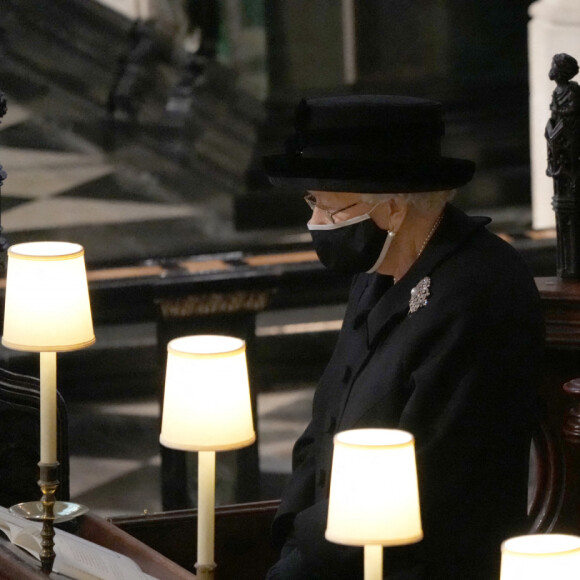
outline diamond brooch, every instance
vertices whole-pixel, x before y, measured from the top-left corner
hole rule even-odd
[[[415,312],[420,308],[426,305],[428,301],[430,294],[429,290],[431,281],[430,277],[425,277],[410,291],[409,310],[409,314],[413,314]]]

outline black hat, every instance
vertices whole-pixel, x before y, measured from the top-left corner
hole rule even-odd
[[[302,100],[296,109],[295,134],[285,141],[285,154],[264,157],[265,171],[273,185],[310,190],[367,193],[410,193],[453,189],[470,182],[476,166],[471,161],[441,156],[441,139],[444,133],[441,103],[410,97],[375,95],[338,96]]]

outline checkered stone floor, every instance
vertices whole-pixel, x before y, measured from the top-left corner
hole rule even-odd
[[[148,399],[143,401],[102,401],[95,403],[80,402],[69,405],[71,458],[70,471],[71,496],[74,501],[88,506],[97,513],[106,517],[157,511],[161,510],[160,456],[158,439],[159,429],[159,406],[156,400]],[[260,467],[263,478],[269,482],[267,492],[269,497],[278,496],[290,472],[292,447],[295,440],[305,428],[309,418],[313,389],[310,385],[295,389],[258,395],[258,444]]]
[[[229,228],[231,199],[227,194],[212,193],[211,199],[186,198],[163,185],[154,172],[136,168],[61,128],[56,128],[33,116],[26,107],[12,101],[8,95],[8,111],[0,125],[0,163],[8,175],[2,186],[1,201],[3,233],[10,244],[29,240],[54,239],[77,242],[85,247],[87,263],[99,264],[108,262],[137,260],[166,255],[182,255],[192,251],[200,239],[211,237],[216,231],[223,235]]]

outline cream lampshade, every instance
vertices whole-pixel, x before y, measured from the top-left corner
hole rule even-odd
[[[2,341],[5,346],[12,349],[39,352],[53,352],[75,350],[91,345],[95,341],[90,306],[83,247],[78,244],[65,242],[32,242],[11,246],[8,250],[4,327]]]
[[[2,344],[8,348],[40,353],[41,463],[52,464],[57,462],[56,403],[56,352],[79,349],[95,343],[84,259],[84,249],[80,244],[48,241],[17,244],[8,249],[5,308]]]
[[[196,568],[197,576],[201,580],[213,578],[214,556],[215,452],[240,448],[251,444],[255,441],[247,367],[245,342],[241,339],[224,336],[200,335],[177,338],[169,342],[160,441],[166,447],[187,451],[198,451],[198,539]]]
[[[208,450],[219,451],[235,449],[249,445],[255,441],[244,340],[232,337],[205,335],[180,337],[171,341],[166,348],[168,352],[160,443],[168,447],[188,451],[199,451]]]
[[[421,521],[413,435],[407,432],[393,429],[357,429],[338,433],[334,438],[334,445],[327,526],[325,536],[329,541],[341,544],[365,547],[365,580],[382,579],[382,546],[394,546],[419,542],[423,536]]]
[[[574,580],[580,576],[580,537],[563,534],[537,534],[511,538],[503,542],[501,549],[502,554],[500,580]]]

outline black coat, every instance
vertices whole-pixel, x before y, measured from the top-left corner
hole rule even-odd
[[[362,549],[331,544],[324,539],[334,433],[344,430],[367,427],[389,427],[409,430],[415,437],[424,539],[413,546],[385,549],[385,576],[389,578],[462,580],[499,578],[500,541],[526,530],[529,449],[544,340],[544,327],[536,285],[520,255],[511,246],[485,229],[488,218],[470,218],[449,204],[439,227],[420,258],[396,285],[386,276],[360,274],[354,279],[345,318],[335,350],[314,395],[312,421],[293,449],[293,471],[273,527],[274,537],[282,541],[290,535],[310,567],[323,578],[362,578]],[[409,314],[410,291],[427,275],[430,279],[428,304]]]

